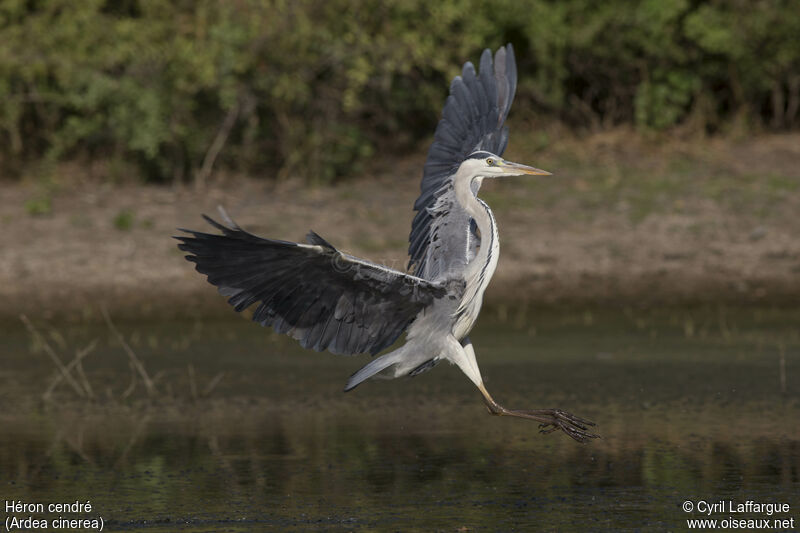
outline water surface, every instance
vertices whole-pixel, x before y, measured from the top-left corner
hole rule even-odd
[[[2,324],[3,366],[0,372],[0,483],[4,500],[47,503],[91,500],[93,512],[73,517],[104,517],[106,530],[194,531],[321,530],[364,531],[687,530],[686,519],[703,515],[681,510],[685,500],[787,502],[792,511],[771,517],[800,519],[800,309],[710,309],[545,311],[496,309],[485,313],[472,337],[486,382],[496,399],[511,408],[560,407],[597,422],[602,439],[581,445],[560,434],[540,435],[532,422],[488,416],[474,387],[456,368],[444,364],[417,378],[367,383],[347,394],[340,392],[348,376],[368,360],[310,352],[245,320],[213,321],[128,322],[116,324],[155,383],[150,394],[114,335],[103,324],[35,324],[66,363],[95,338],[98,345],[83,361],[84,373],[93,397],[84,399],[63,382],[45,399],[43,395],[58,372],[53,363],[20,324]]]

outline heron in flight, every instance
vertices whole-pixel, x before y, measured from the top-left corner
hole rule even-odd
[[[490,207],[477,196],[483,180],[515,176],[545,176],[551,173],[501,158],[509,139],[505,122],[515,94],[517,75],[513,49],[510,43],[493,54],[487,48],[481,56],[479,73],[470,62],[464,64],[461,75],[454,78],[426,161],[410,235],[408,272],[399,271],[344,253],[312,231],[303,243],[261,238],[242,229],[221,210],[224,225],[204,215],[205,220],[222,233],[214,234],[182,229],[189,236],[178,236],[179,247],[238,312],[257,304],[252,320],[298,340],[303,347],[343,354],[378,353],[391,346],[405,332],[405,344],[378,357],[352,375],[346,385],[345,392],[374,376],[390,377],[415,376],[445,360],[458,366],[480,391],[490,414],[525,418],[539,422],[543,434],[560,430],[579,442],[597,437],[588,429],[593,423],[558,409],[512,410],[499,405],[486,390],[469,335],[478,317],[486,290],[497,265],[499,254],[498,229]]]

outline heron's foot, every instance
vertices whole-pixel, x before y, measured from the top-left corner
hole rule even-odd
[[[595,423],[559,409],[517,410],[507,409],[493,401],[486,401],[487,407],[490,413],[499,416],[512,416],[534,420],[540,422],[540,433],[547,434],[560,430],[575,440],[582,443],[600,436],[589,431],[589,426],[595,426]]]
[[[508,409],[497,403],[481,383],[478,388],[482,394],[487,408],[491,414],[499,416],[513,416],[532,420],[540,422],[540,433],[547,434],[560,430],[575,440],[582,443],[595,438],[601,438],[596,434],[592,433],[588,428],[595,425],[595,423],[559,409],[517,410]]]
[[[542,422],[539,426],[540,432],[544,434],[548,434],[558,430],[562,431],[575,440],[579,442],[586,442],[590,439],[599,438],[599,435],[592,433],[588,428],[595,425],[595,423],[559,409],[542,409],[544,410],[524,411],[520,412],[540,416],[549,417],[550,421]]]

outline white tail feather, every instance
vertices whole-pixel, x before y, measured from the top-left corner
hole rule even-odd
[[[360,369],[350,377],[344,390],[346,392],[351,390],[364,381],[387,369],[391,366],[400,362],[403,357],[403,346],[399,349],[379,357],[369,363]]]

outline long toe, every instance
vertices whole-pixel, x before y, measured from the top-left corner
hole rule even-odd
[[[597,425],[595,423],[559,409],[543,409],[541,410],[519,411],[519,413],[528,415],[528,417],[540,420],[546,419],[540,426],[540,432],[544,434],[548,434],[558,430],[562,431],[575,440],[579,442],[586,442],[591,439],[600,438],[600,436],[589,431],[588,427]]]
[[[594,422],[574,415],[568,412],[558,409],[516,410],[508,409],[498,404],[485,392],[484,397],[490,413],[496,415],[514,416],[540,422],[540,433],[547,434],[560,430],[578,442],[586,442],[591,439],[600,438],[600,436],[589,431],[589,427],[595,426]]]

